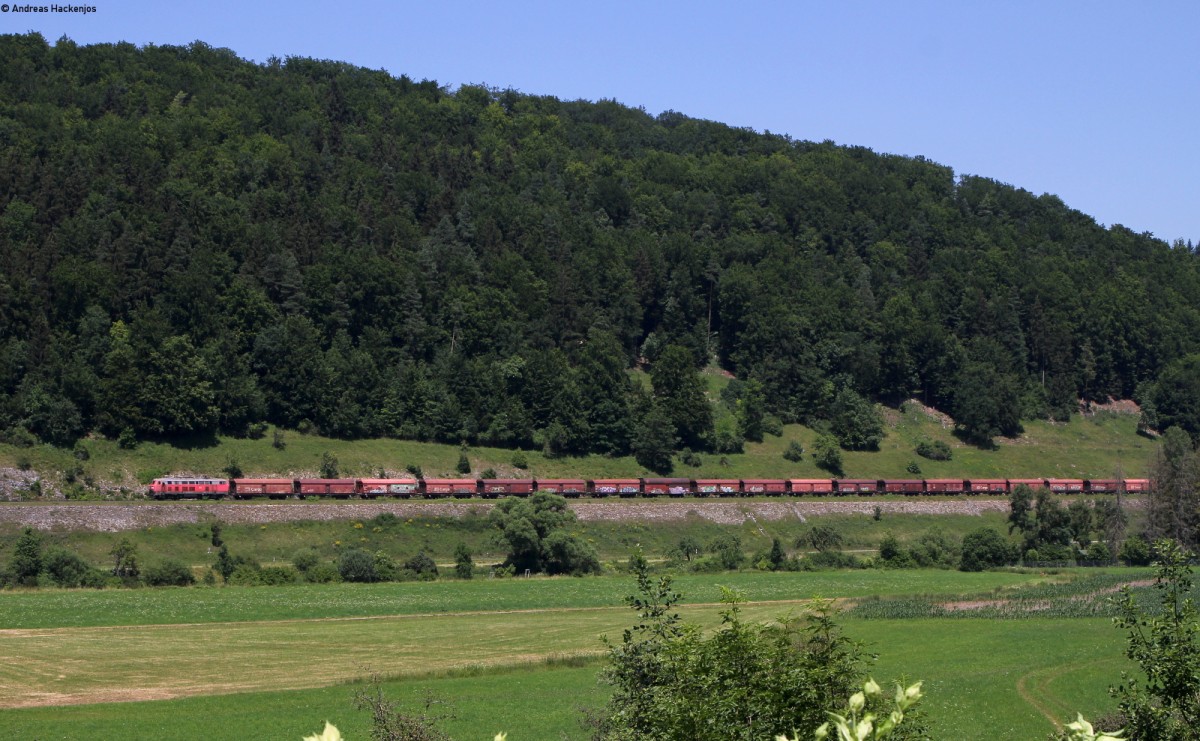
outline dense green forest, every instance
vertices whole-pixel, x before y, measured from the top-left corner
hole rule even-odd
[[[1017,432],[1022,419],[1067,416],[1081,399],[1137,398],[1151,427],[1179,424],[1200,435],[1200,259],[1190,244],[1169,244],[1118,226],[1106,229],[1062,202],[928,161],[735,128],[669,111],[657,116],[610,101],[570,101],[466,85],[455,89],[334,62],[292,57],[254,64],[199,42],[186,47],[82,46],[33,34],[0,36],[0,428],[10,442],[42,440],[64,445],[93,430],[126,440],[257,433],[266,422],[348,438],[379,436],[545,449],[554,454],[733,448],[777,419],[826,425],[849,447],[873,444],[873,401],[894,402],[914,396],[952,415],[970,440]],[[719,408],[708,404],[696,370],[713,361],[738,377]],[[650,389],[630,377],[635,365],[650,370]]]

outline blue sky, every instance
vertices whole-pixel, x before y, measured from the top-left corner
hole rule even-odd
[[[964,174],[984,175],[1040,194],[1048,191],[1107,225],[1118,224],[1171,241],[1180,238],[1200,242],[1200,53],[1200,2],[907,2],[754,2],[478,2],[435,0],[424,2],[228,2],[163,3],[146,0],[57,0],[92,4],[97,12],[83,15],[0,12],[0,32],[38,31],[52,42],[65,34],[79,43],[185,44],[198,39],[255,61],[294,55],[333,59],[450,85],[477,83],[569,99],[612,99],[656,113],[671,109],[696,117],[818,141],[827,139],[890,153],[925,156]]]

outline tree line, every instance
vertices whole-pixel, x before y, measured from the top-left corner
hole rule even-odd
[[[652,462],[665,450],[733,448],[760,433],[764,414],[783,422],[858,421],[839,435],[842,445],[871,447],[874,422],[861,409],[914,396],[954,416],[967,438],[980,442],[1019,431],[1022,419],[1069,416],[1079,399],[1136,398],[1146,410],[1146,426],[1200,432],[1200,271],[1194,247],[1099,224],[1051,195],[1039,195],[925,160],[750,131],[667,111],[657,116],[610,101],[570,101],[468,85],[456,89],[335,62],[292,57],[255,64],[211,46],[80,45],[30,34],[0,36],[0,429],[9,442],[66,444],[94,430],[135,445],[138,439],[258,433],[266,422],[346,438],[378,436],[541,449],[555,455],[638,452]],[[708,406],[695,371],[712,360],[747,383],[728,406]],[[634,365],[652,370],[652,390],[630,381]]]

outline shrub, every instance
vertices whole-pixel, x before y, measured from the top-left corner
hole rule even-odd
[[[413,464],[407,464],[406,467],[406,471],[412,475],[417,478],[423,478],[423,471],[420,465]]]
[[[303,573],[304,581],[316,584],[321,584],[337,582],[341,580],[340,574],[337,568],[331,563],[322,562],[312,567]]]
[[[734,454],[743,452],[745,439],[738,429],[736,422],[732,417],[726,416],[717,420],[712,439],[712,448],[714,452],[721,454]]]
[[[43,564],[42,543],[40,534],[27,526],[15,544],[10,564],[10,570],[17,585],[36,586],[38,575],[42,571]]]
[[[780,418],[772,414],[766,414],[763,419],[763,429],[764,433],[769,434],[775,437],[781,437],[783,433],[783,424]]]
[[[522,470],[527,469],[529,465],[525,453],[521,451],[516,451],[513,456],[511,462],[514,467]]]
[[[342,552],[338,562],[338,571],[343,581],[351,582],[375,582],[380,580],[375,567],[375,558],[369,553],[359,548],[353,548]]]
[[[786,618],[768,623],[743,622],[738,608],[743,599],[730,589],[723,592],[722,627],[710,632],[682,623],[674,608],[679,599],[667,577],[651,580],[645,559],[638,556],[633,567],[639,590],[626,601],[639,614],[634,626],[624,631],[620,643],[608,642],[609,662],[601,677],[614,688],[606,709],[595,721],[594,740],[657,739],[765,740],[788,728],[813,728],[828,718],[826,710],[840,704],[860,682],[863,653],[860,645],[845,637],[835,624],[830,603],[819,602],[804,618]]]
[[[814,525],[805,533],[798,537],[795,544],[797,548],[811,547],[820,552],[831,551],[839,549],[843,543],[843,539],[839,532],[830,526],[822,525]]]
[[[300,573],[305,574],[318,565],[319,561],[319,556],[316,550],[312,548],[303,548],[294,553],[291,560],[294,567]]]
[[[884,437],[884,424],[883,417],[869,401],[850,388],[844,388],[836,394],[831,406],[831,431],[841,446],[850,450],[875,450]]]
[[[910,556],[921,567],[952,568],[959,564],[961,546],[953,537],[946,535],[939,527],[934,527],[924,533],[918,538],[916,543],[910,550]]]
[[[543,541],[543,548],[547,573],[560,573],[581,576],[587,574],[600,574],[602,570],[598,555],[590,544],[562,530],[557,530],[549,534]]]
[[[338,478],[339,474],[339,463],[337,458],[331,453],[327,451],[323,453],[320,468],[320,477],[329,479]]]
[[[488,479],[492,479],[497,478],[497,474],[494,468],[488,467],[483,470],[480,474],[480,478]]]
[[[830,550],[808,555],[800,561],[800,570],[812,570],[820,568],[841,569],[855,569],[864,567],[864,562],[852,554],[848,554],[837,550]]]
[[[33,433],[21,426],[15,426],[6,430],[3,436],[3,441],[15,447],[22,448],[30,448],[34,446],[38,443],[38,439]]]
[[[1016,561],[1016,548],[1008,543],[1000,533],[993,528],[983,527],[969,533],[963,538],[960,570],[971,572],[1012,564]]]
[[[828,434],[821,434],[817,439],[815,443],[814,460],[819,467],[839,476],[843,474],[843,465],[841,453],[836,438]]]
[[[248,424],[245,431],[246,437],[252,440],[259,440],[264,437],[268,426],[265,422],[252,422]]]
[[[1120,560],[1128,566],[1142,566],[1149,565],[1151,561],[1151,555],[1150,548],[1145,539],[1138,535],[1132,535],[1124,541],[1121,547],[1119,555]]]
[[[106,579],[104,574],[92,566],[77,554],[60,547],[54,547],[47,551],[42,560],[42,567],[45,574],[58,586],[71,588],[84,587],[103,587]]]
[[[226,583],[230,585],[245,586],[257,586],[262,584],[260,571],[254,563],[245,562],[236,566],[226,579]]]
[[[922,472],[919,464],[915,461],[910,461],[906,467],[906,471],[910,474],[920,476]]]
[[[132,450],[138,448],[138,440],[136,434],[132,428],[126,427],[120,433],[117,441],[118,447],[124,450]]]
[[[221,545],[214,568],[228,582],[230,581],[234,571],[243,566],[248,566],[251,570],[256,571],[259,569],[259,564],[243,556],[231,556],[226,545]]]
[[[903,550],[899,541],[892,532],[888,532],[880,543],[879,550],[879,558],[888,565],[901,567],[913,565],[908,553]]]
[[[243,475],[243,471],[239,463],[235,457],[231,456],[228,460],[226,465],[222,469],[228,478],[241,478]]]
[[[702,460],[700,456],[689,448],[684,447],[681,452],[680,457],[683,464],[692,467],[700,467],[702,464]]]
[[[793,462],[799,462],[802,460],[804,451],[802,444],[795,440],[790,441],[782,456],[786,460]]]
[[[284,431],[276,427],[273,432],[272,446],[278,450],[285,450],[287,443]]]
[[[176,559],[166,559],[145,569],[142,575],[143,582],[150,586],[189,586],[195,583],[195,579],[190,567]]]
[[[260,569],[259,574],[260,583],[264,585],[274,586],[292,584],[297,583],[300,579],[300,574],[295,568],[288,566],[268,566]]]
[[[471,551],[465,543],[459,543],[456,548],[455,553],[455,573],[458,578],[463,579],[472,579],[474,571],[474,564]]]
[[[1095,541],[1088,546],[1085,556],[1085,560],[1094,563],[1111,563],[1112,559],[1112,555],[1110,550],[1103,542]]]
[[[471,464],[465,452],[461,452],[455,470],[461,474],[469,474],[471,471]]]
[[[736,535],[731,533],[727,533],[718,536],[709,544],[708,549],[715,557],[720,567],[725,570],[738,570],[745,560],[745,556],[740,538]]]
[[[915,450],[916,454],[927,459],[939,461],[947,461],[952,459],[952,451],[949,445],[943,441],[922,441],[917,445]]]
[[[374,566],[376,575],[378,581],[398,581],[401,577],[401,568],[393,558],[383,550],[374,552]]]
[[[422,550],[409,559],[404,564],[405,570],[412,573],[416,578],[425,581],[431,581],[436,579],[439,574],[437,566],[431,555]]]
[[[1128,586],[1123,587],[1114,624],[1126,633],[1128,642],[1126,655],[1139,664],[1140,672],[1122,673],[1121,685],[1111,692],[1119,701],[1118,707],[1126,722],[1130,738],[1189,741],[1198,738],[1197,720],[1200,716],[1200,618],[1191,595],[1193,587],[1190,562],[1194,556],[1166,539],[1154,542],[1157,559],[1155,589],[1158,605],[1150,610],[1138,604]]]

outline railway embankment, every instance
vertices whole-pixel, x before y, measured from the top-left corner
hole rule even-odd
[[[308,502],[143,502],[133,503],[93,502],[57,503],[25,502],[0,504],[0,523],[46,530],[85,530],[114,532],[214,521],[236,524],[266,524],[291,521],[330,520],[366,520],[387,512],[401,518],[486,516],[495,503],[481,500],[389,501],[312,503]],[[660,522],[701,518],[720,524],[740,524],[746,521],[800,520],[829,515],[873,515],[875,507],[887,514],[951,515],[980,515],[986,512],[1008,512],[1008,500],[992,498],[920,499],[903,500],[862,498],[858,499],[796,500],[714,500],[708,499],[571,501],[570,506],[582,521],[633,521]],[[1140,507],[1141,499],[1130,498],[1126,506]]]

